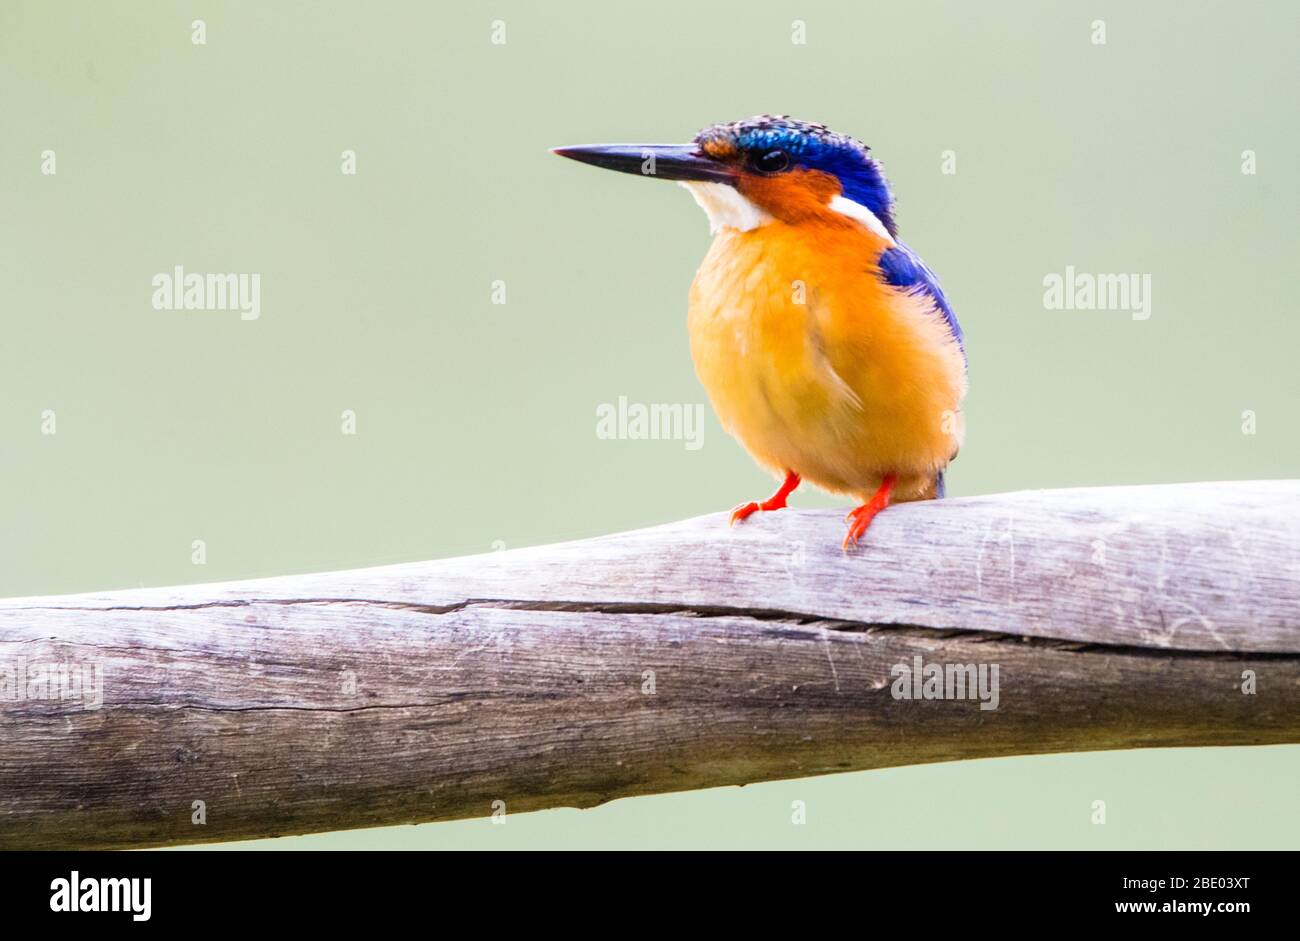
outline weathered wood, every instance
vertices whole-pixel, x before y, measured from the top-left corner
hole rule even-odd
[[[1030,492],[895,506],[876,520],[859,552],[841,553],[839,512],[794,510],[758,516],[729,531],[721,515],[580,542],[441,561],[243,582],[0,601],[0,848],[118,847],[211,841],[488,815],[498,800],[511,812],[558,806],[589,806],[617,797],[869,768],[1001,755],[1174,745],[1241,745],[1300,741],[1300,481],[1276,481]],[[895,666],[922,663],[997,666],[997,708],[974,701],[897,699]],[[12,687],[50,663],[103,670],[103,704],[39,698],[41,686]],[[192,823],[195,801],[204,801],[206,825]]]

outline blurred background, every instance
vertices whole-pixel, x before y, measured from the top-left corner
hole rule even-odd
[[[703,125],[771,111],[824,122],[869,143],[894,185],[902,234],[939,274],[968,335],[968,440],[948,477],[951,496],[1046,487],[1297,476],[1300,320],[1296,313],[1298,7],[1284,2],[1006,3],[661,2],[616,8],[596,0],[548,3],[81,3],[10,1],[0,6],[0,518],[0,596],[33,595],[307,572],[489,551],[623,530],[716,511],[767,493],[772,484],[706,411],[700,442],[600,439],[596,411],[604,403],[706,403],[686,348],[685,292],[710,240],[705,217],[681,189],[588,169],[548,154],[553,145],[610,141],[686,141]],[[1300,746],[1045,756],[908,768],[620,801],[601,808],[306,837],[253,844],[280,847],[868,847],[1295,848]],[[154,309],[154,275],[184,270],[259,274],[261,311]],[[1043,279],[1067,271],[1150,275],[1149,318],[1121,310],[1046,310]],[[835,506],[833,498],[801,490],[793,506]],[[806,802],[807,825],[791,825],[791,801]],[[1093,800],[1107,802],[1107,824],[1090,824]]]

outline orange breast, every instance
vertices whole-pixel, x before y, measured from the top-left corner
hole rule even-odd
[[[691,287],[689,319],[692,353],[699,376],[722,423],[759,462],[779,474],[791,469],[825,490],[866,498],[887,474],[897,474],[896,499],[924,497],[960,444],[963,428],[960,409],[966,386],[964,359],[943,318],[924,297],[912,297],[882,282],[876,263],[888,243],[857,225],[789,224],[777,220],[746,232],[721,228]]]

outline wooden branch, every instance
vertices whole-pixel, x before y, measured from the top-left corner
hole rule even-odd
[[[580,542],[433,562],[239,582],[0,602],[0,847],[9,848],[123,847],[227,840],[477,816],[561,806],[590,806],[618,797],[899,765],[1004,755],[1137,747],[1300,742],[1300,481],[1276,481],[1029,492],[895,506],[876,520],[859,552],[841,553],[841,512],[791,510],[758,516],[729,531],[722,515]],[[956,699],[899,698],[916,690],[900,668],[972,664],[977,685]],[[49,663],[65,669],[43,685]]]

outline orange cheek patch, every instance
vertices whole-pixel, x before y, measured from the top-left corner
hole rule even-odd
[[[743,174],[737,182],[737,189],[745,197],[778,219],[792,223],[827,214],[830,200],[843,192],[839,182],[833,175],[818,170],[796,169],[788,172],[767,176]]]

